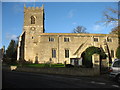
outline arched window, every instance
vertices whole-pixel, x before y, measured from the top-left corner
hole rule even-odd
[[[33,16],[31,16],[31,24],[35,24],[35,17]]]

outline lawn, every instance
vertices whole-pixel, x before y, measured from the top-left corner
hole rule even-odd
[[[24,66],[31,67],[50,67],[50,64],[28,64]],[[51,67],[65,67],[64,64],[51,64]]]

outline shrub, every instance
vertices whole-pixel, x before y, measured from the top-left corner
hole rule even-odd
[[[27,61],[23,59],[20,59],[18,62],[19,66],[25,66],[29,64],[33,64],[32,61]]]
[[[74,67],[74,66],[70,64],[66,64],[65,68],[66,67],[69,68]]]
[[[116,56],[119,60],[120,58],[120,47],[119,45],[116,51]]]

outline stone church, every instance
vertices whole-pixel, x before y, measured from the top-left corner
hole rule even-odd
[[[108,54],[107,48],[106,45],[108,45],[111,57],[112,57],[112,59],[116,58],[116,51],[118,44],[118,40],[117,35],[111,34],[92,34],[74,33],[45,33],[44,26],[44,7],[42,4],[42,7],[28,7],[24,6],[24,24],[22,33],[19,38],[18,49],[17,56],[17,60],[23,59],[27,61],[32,61],[33,63],[37,61],[40,63],[46,63],[50,61],[53,63],[63,63],[65,62],[69,64],[71,61],[71,59],[77,59],[81,58],[81,56],[82,52],[86,50],[88,47],[93,46],[98,47],[102,47],[106,54]]]

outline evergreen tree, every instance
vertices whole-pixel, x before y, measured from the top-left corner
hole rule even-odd
[[[17,59],[17,44],[15,40],[11,40],[11,41],[6,51],[6,56],[5,54],[6,61],[5,59],[6,63],[11,64],[15,64]]]

